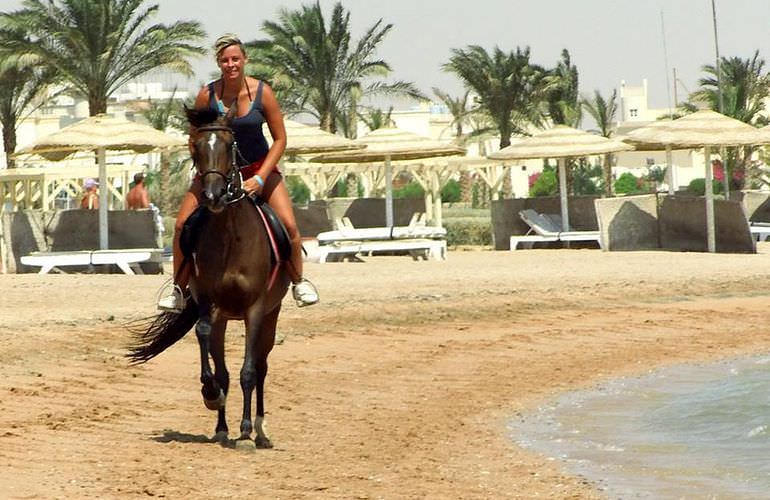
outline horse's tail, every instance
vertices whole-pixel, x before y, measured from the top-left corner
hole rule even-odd
[[[135,344],[129,347],[129,351],[126,355],[132,364],[138,364],[145,363],[163,352],[182,338],[189,332],[198,320],[198,309],[196,303],[192,300],[188,300],[185,308],[181,313],[163,312],[146,320],[142,320],[129,326],[129,330],[134,334]]]

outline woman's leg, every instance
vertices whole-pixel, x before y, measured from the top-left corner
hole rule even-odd
[[[302,279],[303,266],[301,238],[296,222],[293,211],[292,204],[288,190],[280,174],[274,173],[268,177],[263,193],[263,197],[274,211],[286,228],[292,247],[290,266],[289,272],[292,282],[297,283]]]
[[[178,311],[184,308],[184,298],[183,293],[186,288],[189,281],[190,273],[190,266],[188,265],[182,268],[182,264],[184,257],[180,245],[180,239],[184,224],[189,217],[198,206],[198,198],[199,186],[196,180],[184,196],[177,215],[172,246],[173,266],[173,278],[175,287],[171,294],[160,299],[158,303],[158,308],[163,310]]]
[[[303,277],[303,264],[301,238],[296,222],[289,193],[281,175],[273,172],[267,179],[263,193],[264,198],[280,219],[286,228],[292,247],[291,259],[288,271],[293,284],[293,296],[299,306],[311,305],[317,303],[319,299],[317,290],[313,284]]]
[[[173,260],[174,280],[182,289],[186,288],[189,278],[189,266],[185,266],[184,270],[181,267],[184,257],[180,245],[180,239],[184,224],[198,206],[198,198],[191,188],[185,195],[179,209],[175,224],[172,253],[173,251]]]

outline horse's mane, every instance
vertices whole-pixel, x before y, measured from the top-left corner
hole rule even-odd
[[[192,108],[187,108],[185,105],[185,112],[189,123],[195,128],[215,123],[220,123],[224,124],[225,122],[224,118],[220,116],[219,111],[209,108],[204,108],[200,109]]]

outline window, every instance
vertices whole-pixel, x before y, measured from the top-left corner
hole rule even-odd
[[[637,117],[638,115],[638,110],[636,109],[630,109],[629,111],[630,117]]]

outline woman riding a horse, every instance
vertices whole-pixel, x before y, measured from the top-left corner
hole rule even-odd
[[[258,195],[269,204],[286,228],[292,247],[291,257],[287,270],[293,284],[293,296],[299,307],[318,303],[318,293],[313,284],[302,276],[302,254],[301,239],[293,212],[290,196],[277,165],[286,145],[286,134],[280,107],[269,85],[245,75],[244,71],[247,59],[242,43],[235,35],[228,34],[219,38],[215,43],[216,59],[221,72],[221,78],[203,87],[198,94],[195,103],[195,109],[212,109],[223,115],[231,110],[235,116],[230,125],[234,133],[238,153],[236,158],[243,181],[241,187],[249,195]],[[171,294],[159,300],[158,309],[179,312],[185,308],[186,296],[185,292],[190,276],[190,266],[182,267],[183,255],[180,245],[180,236],[185,222],[198,206],[201,193],[200,177],[196,177],[181,204],[176,220],[173,244],[174,288]],[[269,147],[262,131],[262,126],[266,121],[274,142]]]

